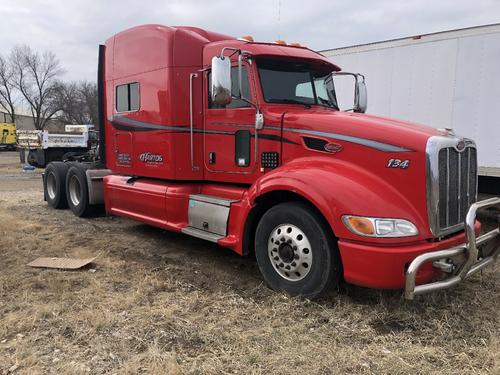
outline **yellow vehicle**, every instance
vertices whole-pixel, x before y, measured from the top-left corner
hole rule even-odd
[[[0,150],[16,150],[16,125],[13,123],[0,123]]]

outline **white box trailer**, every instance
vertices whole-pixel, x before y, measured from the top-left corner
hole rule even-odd
[[[365,74],[368,91],[368,108],[367,113],[420,123],[438,128],[452,128],[457,134],[475,139],[478,149],[479,176],[500,177],[500,24],[494,24],[422,35],[322,51],[323,54],[340,66],[343,70]]]

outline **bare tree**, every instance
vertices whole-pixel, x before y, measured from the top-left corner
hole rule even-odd
[[[32,50],[30,47],[26,46],[18,46],[13,49],[11,56],[11,60],[14,68],[15,82],[16,87],[20,92],[26,101],[28,105],[32,115],[35,128],[42,130],[46,126],[48,122],[59,110],[56,98],[57,88],[59,84],[58,77],[63,73],[59,61],[52,52],[46,52],[42,54]]]
[[[10,122],[15,122],[16,118],[16,111],[15,109],[17,100],[15,93],[15,83],[14,70],[11,62],[7,60],[2,56],[0,56],[0,108],[4,110],[8,114],[10,118]]]
[[[60,110],[57,115],[58,119],[66,123],[73,124],[93,124],[97,127],[97,85],[91,82],[83,81],[81,82],[76,82],[66,83],[60,82],[57,88],[56,103]]]

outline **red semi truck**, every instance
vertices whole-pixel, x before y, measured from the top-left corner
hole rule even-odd
[[[296,44],[254,42],[251,38],[236,38],[196,28],[144,25],[120,32],[100,46],[98,74],[100,123],[100,157],[95,163],[50,162],[44,175],[45,198],[53,208],[69,207],[78,216],[86,216],[95,206],[104,204],[106,212],[211,241],[244,255],[254,252],[263,277],[273,289],[313,298],[340,281],[373,288],[403,288],[409,300],[418,294],[450,287],[494,261],[499,255],[499,228],[483,234],[475,215],[479,208],[500,204],[497,198],[477,202],[477,156],[475,143],[451,132],[364,114],[366,107],[366,88],[363,75],[340,72],[340,68],[319,53]],[[334,81],[345,74],[353,78],[354,103],[348,111],[339,110]]]

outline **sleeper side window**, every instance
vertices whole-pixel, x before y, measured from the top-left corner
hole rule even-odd
[[[230,104],[226,105],[226,106],[213,103],[212,104],[210,92],[211,82],[211,71],[208,74],[208,109],[239,108],[247,108],[251,106],[248,103],[242,100],[233,98]],[[250,91],[247,72],[245,65],[242,68],[242,93],[244,98],[250,99]],[[239,88],[238,79],[238,67],[232,67],[231,72],[231,90],[234,95],[238,95]]]
[[[116,86],[116,112],[125,112],[136,111],[140,108],[139,87],[139,82],[134,82]]]

